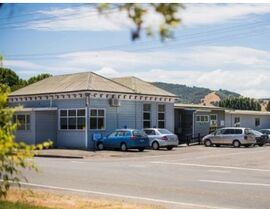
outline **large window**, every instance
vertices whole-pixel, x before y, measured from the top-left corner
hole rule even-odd
[[[143,104],[143,127],[146,128],[150,128],[151,126],[151,104]]]
[[[240,127],[240,117],[235,117],[234,120],[234,126],[236,127]]]
[[[30,130],[30,114],[17,114],[13,115],[13,122],[18,124],[17,129],[18,130]]]
[[[158,128],[165,128],[165,105],[163,104],[159,104],[158,107]]]
[[[197,115],[196,118],[196,122],[204,123],[208,123],[209,121],[209,116],[207,115]]]
[[[260,125],[260,118],[255,118],[255,127],[259,127]]]
[[[85,109],[66,109],[64,110],[60,110],[60,129],[63,130],[80,130],[85,129]]]
[[[104,130],[105,128],[105,109],[90,109],[90,129],[95,130]]]

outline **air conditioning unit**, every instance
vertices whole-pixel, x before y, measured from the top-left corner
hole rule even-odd
[[[110,105],[116,107],[120,106],[120,100],[115,98],[111,98],[113,99],[110,99]]]

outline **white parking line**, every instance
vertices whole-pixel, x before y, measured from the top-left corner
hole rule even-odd
[[[257,186],[270,187],[270,184],[261,183],[257,183],[241,182],[225,181],[209,180],[200,180],[198,181],[208,183],[221,184],[225,184],[240,185],[253,186]]]
[[[224,170],[208,170],[208,172],[221,173],[232,173],[230,171]]]
[[[212,165],[197,164],[185,163],[174,163],[159,161],[154,161],[150,163],[159,164],[175,165],[184,166],[198,167],[211,168],[218,168],[223,169],[240,170],[251,171],[266,172],[270,172],[270,170],[264,169],[249,168],[241,167],[226,166]]]
[[[192,207],[206,209],[230,209],[232,208],[228,208],[212,206],[197,204],[174,201],[158,199],[144,197],[119,194],[103,192],[87,190],[71,188],[59,187],[55,186],[38,184],[30,183],[19,183],[22,185],[34,187],[44,188],[46,189],[61,190],[73,192],[87,193],[90,194],[98,195],[115,197],[119,198],[123,198],[130,199],[146,201],[160,203],[166,204],[170,204],[177,205],[185,207]]]

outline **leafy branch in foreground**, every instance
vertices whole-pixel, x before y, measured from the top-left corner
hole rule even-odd
[[[22,169],[32,169],[37,171],[37,168],[34,163],[33,158],[37,149],[49,148],[52,144],[51,140],[43,144],[35,145],[28,145],[24,143],[19,143],[15,142],[14,137],[14,133],[18,124],[12,122],[13,115],[16,109],[8,107],[8,97],[10,90],[6,85],[0,84],[0,180],[0,198],[6,196],[12,182],[19,185],[21,177],[27,180],[22,174]]]
[[[179,17],[179,11],[185,8],[183,4],[177,3],[157,3],[139,4],[135,3],[113,4],[104,3],[98,5],[98,10],[102,13],[111,9],[115,9],[114,6],[117,5],[116,9],[118,8],[120,12],[127,12],[128,17],[132,22],[135,26],[135,30],[132,31],[132,40],[136,40],[140,38],[142,30],[145,30],[148,36],[152,36],[156,33],[158,33],[161,39],[164,40],[167,38],[172,38],[173,34],[173,30],[181,23],[181,19]],[[158,15],[160,18],[158,22],[159,28],[155,29],[150,25],[144,25],[146,15]],[[152,22],[151,24],[157,25]]]

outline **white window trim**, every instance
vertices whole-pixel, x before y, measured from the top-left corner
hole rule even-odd
[[[58,131],[85,131],[85,129],[68,129],[68,119],[67,122],[67,129],[61,129],[61,110],[66,110],[68,113],[68,110],[76,110],[76,116],[71,116],[74,117],[77,119],[78,118],[83,118],[83,116],[77,116],[77,110],[84,110],[85,112],[85,128],[86,126],[87,114],[85,108],[62,108],[58,110],[58,119],[59,117],[58,124]],[[70,118],[67,116],[69,115],[62,117],[64,118],[68,118],[66,119]],[[77,124],[76,125],[77,127]]]
[[[144,129],[145,127],[144,126],[144,122],[147,121],[151,122],[150,123],[150,127],[149,128],[153,127],[152,126],[152,107],[151,103],[143,103],[143,118],[142,116],[143,120],[143,125],[142,123]],[[145,120],[144,117],[144,113],[150,113],[150,119],[149,120]],[[144,105],[150,105],[150,111],[145,111],[144,109]]]
[[[159,123],[160,121],[164,122],[164,127],[162,128],[166,128],[166,104],[162,103],[158,103],[157,106],[157,128],[161,128],[159,127]],[[164,113],[164,120],[159,120],[158,116],[159,114],[160,113]],[[164,112],[160,112],[159,109],[159,105],[164,105]]]
[[[196,118],[195,119],[196,123],[209,123],[209,115],[196,115]],[[205,121],[206,120],[202,121],[201,118],[202,117],[207,117],[207,120]],[[200,117],[200,120],[197,120],[198,117]]]
[[[89,121],[89,127],[86,127],[91,131],[105,131],[106,129],[106,109],[104,108],[89,108],[89,119],[88,117]],[[91,126],[91,119],[90,121],[91,114],[91,110],[104,110],[104,128],[102,129],[91,129],[90,124]]]
[[[26,118],[27,114],[29,116],[30,122],[28,123],[26,123],[24,125],[24,129],[23,130],[19,130],[17,127],[16,131],[31,131],[31,115],[30,113],[16,113],[13,115],[17,118],[15,120],[17,124],[18,119],[17,121],[18,114],[19,115],[24,115],[25,119],[25,122],[27,121]],[[27,129],[27,125],[29,124],[29,129]]]

